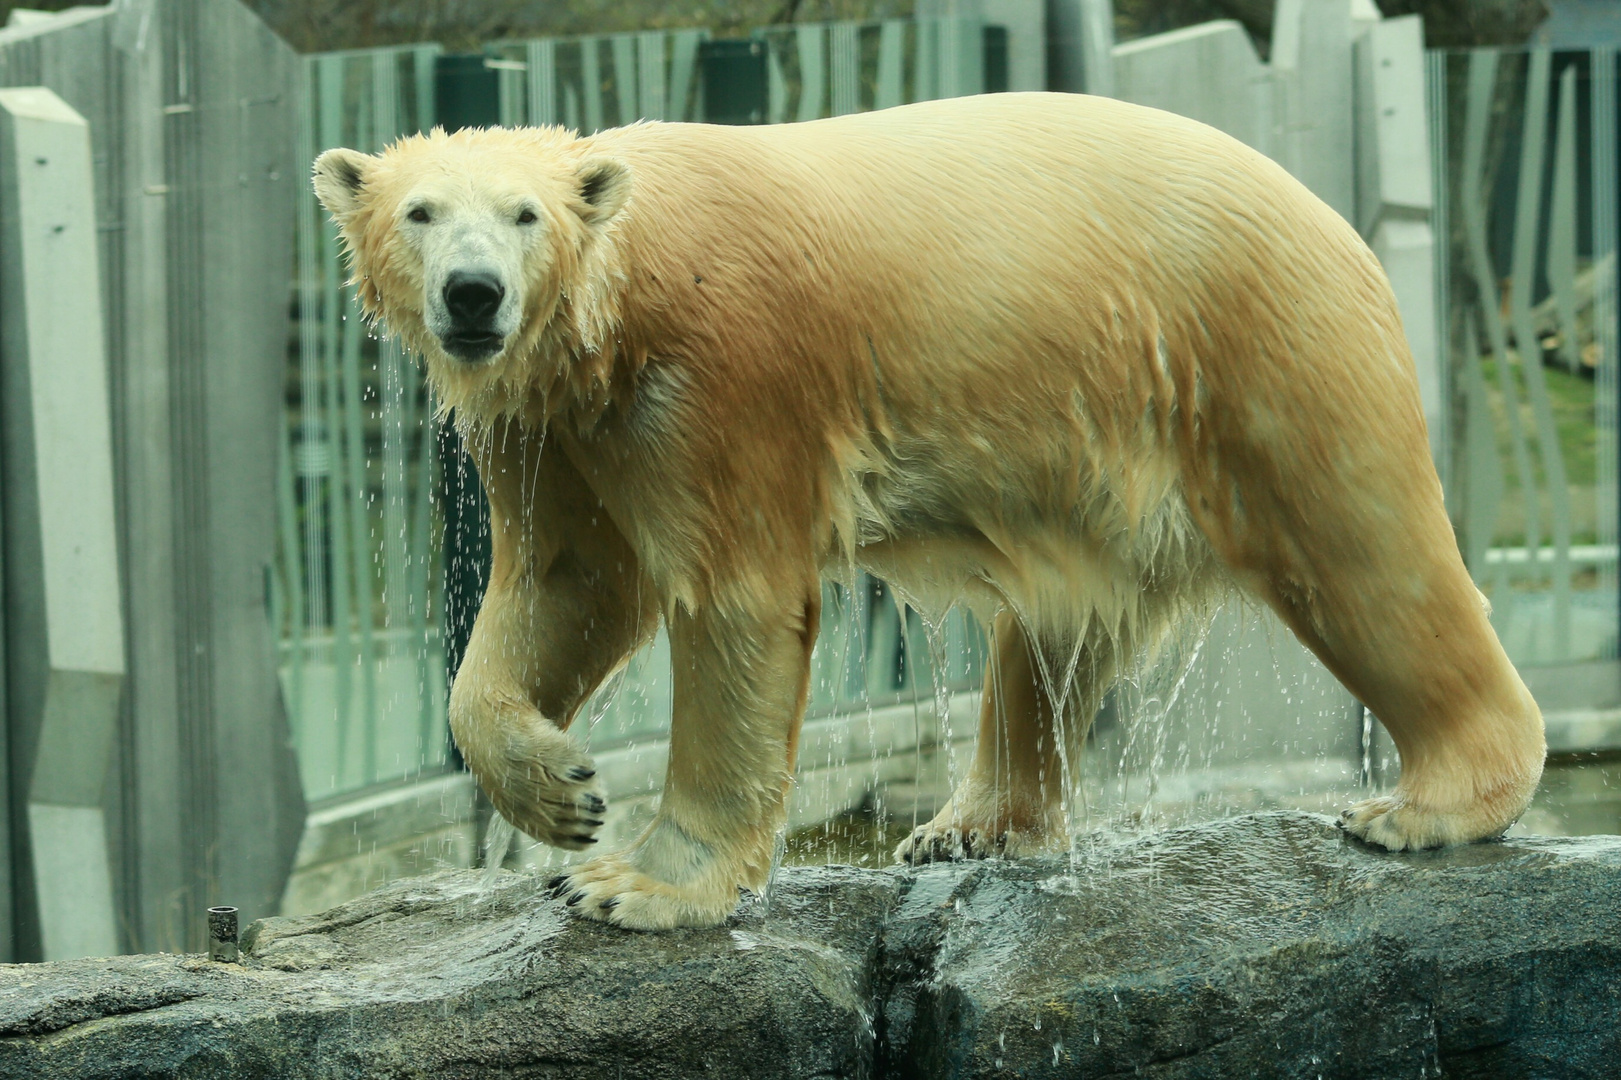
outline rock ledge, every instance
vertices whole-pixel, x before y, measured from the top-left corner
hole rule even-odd
[[[396,883],[315,917],[265,920],[248,929],[240,966],[169,954],[0,967],[0,1078],[673,1077],[1399,1077],[1614,1076],[1621,1038],[1621,838],[1519,839],[1439,852],[1394,855],[1366,848],[1315,815],[1276,812],[1141,836],[1088,839],[1071,858],[874,871],[840,867],[784,869],[767,903],[752,902],[720,929],[651,935],[574,921],[530,876],[455,871]]]

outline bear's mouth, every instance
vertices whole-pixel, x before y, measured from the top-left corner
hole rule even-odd
[[[441,343],[446,352],[460,361],[471,363],[486,360],[500,352],[505,339],[503,335],[492,332],[457,332],[445,335],[441,339]]]

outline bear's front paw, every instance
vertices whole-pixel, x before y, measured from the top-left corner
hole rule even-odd
[[[939,827],[931,823],[915,829],[911,835],[898,846],[894,854],[896,862],[917,865],[934,862],[955,861],[1001,856],[1007,843],[1006,829],[995,833],[986,830],[951,826]]]
[[[1395,794],[1362,801],[1352,805],[1341,814],[1338,823],[1343,830],[1360,839],[1392,851],[1417,850],[1468,842],[1500,834],[1504,827],[1492,827],[1475,819],[1485,818],[1483,814],[1447,813],[1426,809],[1405,799],[1399,790]]]
[[[495,770],[478,769],[479,778],[494,805],[507,820],[533,838],[560,848],[579,851],[596,842],[595,832],[603,825],[607,802],[594,786],[595,771],[590,757],[565,734],[543,720],[518,737],[512,738],[494,763]]]
[[[759,887],[769,862],[769,848],[760,860],[740,860],[728,857],[668,819],[656,818],[642,837],[624,851],[599,856],[550,880],[551,893],[578,915],[632,929],[647,930],[714,926],[725,920],[737,907],[740,887]]]

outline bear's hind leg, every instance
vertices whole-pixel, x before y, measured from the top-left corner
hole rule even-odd
[[[1401,775],[1393,793],[1353,804],[1341,815],[1341,826],[1358,837],[1391,850],[1413,850],[1474,841],[1500,835],[1521,815],[1532,799],[1542,773],[1545,746],[1541,713],[1495,637],[1476,592],[1459,564],[1453,573],[1435,572],[1426,601],[1395,612],[1384,632],[1368,642],[1340,642],[1335,652],[1343,678],[1390,731],[1401,756]]]
[[[1442,508],[1438,484],[1432,492],[1395,481],[1381,486],[1375,473],[1360,490],[1336,492],[1340,514],[1324,512],[1336,502],[1324,497],[1315,518],[1297,515],[1291,543],[1275,551],[1262,587],[1267,599],[1302,640],[1388,729],[1401,755],[1401,775],[1393,794],[1360,802],[1345,811],[1341,824],[1352,834],[1392,850],[1419,849],[1473,841],[1502,834],[1527,807],[1539,782],[1545,751],[1541,714],[1491,628],[1482,600],[1464,568]]]
[[[1055,657],[1044,673],[1023,625],[1011,611],[1003,610],[992,627],[992,655],[987,666],[975,755],[969,770],[941,811],[897,847],[895,861],[913,863],[1004,855],[1012,858],[1065,848],[1069,842],[1064,804],[1088,729],[1114,672],[1114,644],[1087,639],[1068,674],[1070,656]],[[1049,680],[1068,683],[1067,708],[1057,709]]]

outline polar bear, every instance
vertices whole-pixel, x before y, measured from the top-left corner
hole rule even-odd
[[[1395,851],[1470,841],[1501,833],[1529,804],[1545,758],[1541,715],[1497,640],[1456,548],[1429,453],[1414,368],[1385,275],[1352,228],[1273,162],[1213,129],[1167,113],[1080,95],[1007,94],[926,103],[802,124],[750,128],[648,122],[584,137],[557,128],[469,130],[405,138],[378,156],[331,149],[315,163],[314,188],[342,230],[363,308],[423,358],[432,386],[468,437],[492,509],[493,571],[451,698],[451,727],[468,764],[500,812],[532,836],[573,851],[592,844],[604,810],[589,758],[566,731],[585,698],[664,621],[672,645],[674,701],[666,785],[654,820],[632,845],[575,866],[556,885],[579,914],[636,929],[716,924],[766,878],[790,787],[825,576],[865,567],[926,609],[966,602],[993,630],[976,757],[947,806],[900,847],[906,861],[1063,849],[1063,777],[1116,670],[1229,585],[1265,601],[1392,733],[1404,766],[1393,794],[1352,805],[1341,821],[1349,832]]]

